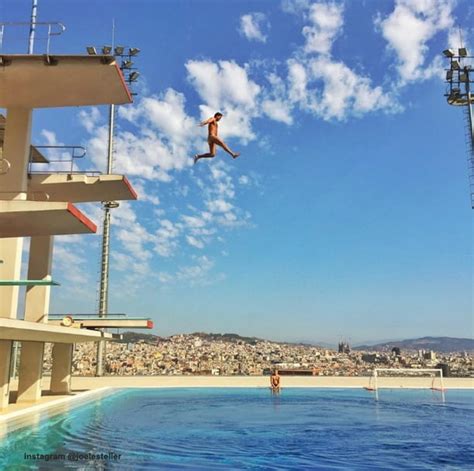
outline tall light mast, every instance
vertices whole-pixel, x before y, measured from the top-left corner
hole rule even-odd
[[[474,209],[474,122],[472,106],[474,101],[474,94],[470,91],[474,82],[474,72],[472,64],[474,56],[470,55],[466,48],[462,47],[456,50],[451,49],[447,49],[443,51],[444,56],[450,60],[450,66],[446,71],[446,81],[448,85],[448,89],[446,95],[448,104],[455,106],[459,106],[464,107],[465,123],[465,136],[467,148],[471,207]]]
[[[111,210],[119,207],[119,203],[115,201],[106,201],[102,203],[104,212],[102,242],[99,294],[98,313],[100,317],[106,317],[108,313],[109,277],[110,241],[111,217]],[[133,66],[132,58],[139,54],[140,50],[137,48],[128,48],[126,53],[126,47],[103,46],[102,51],[103,55],[113,55],[116,59],[121,61],[120,68],[127,83],[130,85],[138,79],[139,74]],[[107,174],[111,174],[113,170],[114,136],[116,107],[113,103],[109,107],[109,125],[108,144],[107,167]],[[104,372],[104,358],[106,345],[105,341],[99,341],[97,347],[97,359],[96,376],[102,376]],[[115,23],[113,26],[113,40],[114,42]],[[87,48],[92,51],[96,48]]]

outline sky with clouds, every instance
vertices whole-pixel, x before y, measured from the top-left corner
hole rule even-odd
[[[113,212],[110,311],[154,317],[159,335],[197,331],[232,332],[280,340],[336,341],[342,337],[354,341],[434,335],[472,336],[472,226],[462,111],[446,105],[442,49],[472,44],[474,8],[463,0],[317,1],[304,0],[260,1],[82,1],[66,2],[39,0],[39,21],[58,20],[66,24],[66,32],[52,41],[53,53],[83,53],[86,45],[110,44],[112,17],[116,25],[116,43],[139,47],[142,52],[135,62],[141,73],[134,104],[117,108],[114,172],[126,174],[139,194],[140,202],[124,202]],[[56,238],[54,274],[63,284],[52,293],[52,312],[96,311],[101,234],[94,236],[66,236]],[[35,111],[33,137],[36,144],[80,144],[87,147],[87,156],[78,168],[106,170],[108,107]],[[206,130],[197,123],[221,110],[220,136],[242,156],[235,160],[220,150],[215,158],[192,164],[193,154],[206,152]],[[31,2],[4,0],[0,4],[2,21],[27,21]],[[27,43],[5,37],[5,49],[21,53]],[[101,221],[100,206],[87,204],[80,206],[94,221]],[[38,33],[37,52],[43,52],[44,42]]]

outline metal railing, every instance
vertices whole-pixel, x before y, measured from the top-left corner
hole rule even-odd
[[[50,54],[50,45],[52,37],[61,35],[66,29],[63,23],[57,22],[35,22],[34,27],[46,27],[46,37],[36,37],[37,40],[46,40],[46,54]],[[24,27],[31,27],[33,23],[27,22],[0,22],[0,52],[3,52],[3,47],[5,36],[5,30],[11,27],[17,27],[15,28]],[[23,38],[14,38],[20,40],[27,39],[27,37]]]
[[[47,160],[47,162],[33,162],[33,148],[30,152],[28,171],[29,174],[43,174],[47,173],[64,174],[86,174],[97,175],[103,173],[96,170],[78,170],[76,164],[78,160],[84,158],[87,152],[85,147],[74,145],[69,146],[65,145],[46,145],[42,146],[34,146],[36,150],[46,149],[52,151],[53,156],[49,157],[48,155],[44,156]],[[33,168],[37,165],[49,165],[49,167],[43,170],[37,170]],[[54,158],[58,153],[62,153],[59,158]],[[51,168],[57,166],[64,166],[61,168]],[[65,164],[68,168],[64,169]],[[65,152],[67,156],[63,156]]]

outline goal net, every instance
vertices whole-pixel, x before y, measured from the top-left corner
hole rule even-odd
[[[380,386],[389,387],[406,387],[429,388],[435,390],[444,391],[443,373],[442,369],[414,368],[375,368],[369,382],[369,386],[365,389],[376,391]],[[402,379],[409,378],[405,386]]]

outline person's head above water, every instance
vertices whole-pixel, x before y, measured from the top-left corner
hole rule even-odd
[[[215,117],[218,122],[222,117],[223,116],[221,112],[216,112],[214,116],[214,119]]]

